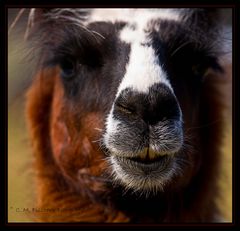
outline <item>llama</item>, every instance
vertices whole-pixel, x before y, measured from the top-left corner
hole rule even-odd
[[[38,220],[46,222],[108,222],[153,223],[176,222],[215,222],[220,215],[215,200],[219,193],[217,179],[220,170],[221,154],[220,150],[222,139],[223,126],[222,113],[225,104],[219,94],[218,82],[224,72],[221,58],[223,45],[220,15],[217,9],[95,9],[52,8],[30,10],[27,37],[37,54],[38,66],[34,80],[27,94],[27,119],[34,152],[37,175],[38,209]]]

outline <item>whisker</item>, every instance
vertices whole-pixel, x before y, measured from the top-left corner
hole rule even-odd
[[[209,126],[215,125],[215,124],[224,121],[221,119],[217,119],[219,120],[216,120],[212,122],[202,125],[194,127],[187,128],[186,132],[187,132],[194,129],[198,129],[205,128]]]
[[[104,130],[99,128],[94,128],[95,130],[103,132],[102,131]]]
[[[191,42],[188,41],[182,44],[171,53],[170,57],[172,57],[174,55],[181,49],[185,46],[191,43]]]
[[[90,141],[93,143],[97,143],[101,142],[101,139],[97,140]]]

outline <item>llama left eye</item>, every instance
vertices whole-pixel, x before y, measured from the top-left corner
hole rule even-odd
[[[194,76],[204,76],[207,71],[208,68],[204,65],[202,64],[195,64],[193,65],[192,66],[192,72]]]
[[[69,80],[73,78],[76,74],[77,68],[76,69],[76,64],[73,60],[69,59],[65,59],[60,62],[61,74],[62,78]]]

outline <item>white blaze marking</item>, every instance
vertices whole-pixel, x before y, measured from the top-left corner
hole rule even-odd
[[[121,93],[121,91],[127,88],[131,88],[139,92],[148,93],[149,89],[153,84],[158,83],[164,83],[172,90],[171,86],[169,82],[166,77],[166,75],[159,63],[158,57],[156,56],[154,51],[152,47],[147,47],[141,46],[138,42],[134,42],[131,47],[131,50],[129,59],[129,63],[127,64],[126,71],[125,75],[118,89],[117,96]]]
[[[173,91],[169,81],[159,62],[159,59],[155,53],[154,49],[150,46],[143,46],[140,44],[148,43],[152,41],[148,38],[149,28],[149,21],[156,19],[172,19],[176,20],[179,19],[179,15],[168,9],[149,10],[140,10],[138,9],[132,13],[131,19],[128,22],[128,26],[124,27],[120,34],[120,39],[126,43],[130,44],[131,48],[129,58],[129,62],[126,67],[126,72],[124,77],[118,89],[116,97],[118,97],[122,90],[127,88],[131,88],[139,92],[148,93],[150,87],[156,83],[162,83],[166,85]],[[135,26],[134,30],[131,25]]]

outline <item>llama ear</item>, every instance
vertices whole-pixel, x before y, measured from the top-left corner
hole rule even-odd
[[[182,11],[182,15],[184,19],[187,26],[191,29],[199,30],[201,34],[203,32],[209,34],[214,35],[215,31],[220,29],[225,26],[231,26],[232,22],[232,9],[224,8],[200,8],[198,9],[190,9],[184,10]]]
[[[196,43],[200,47],[205,47],[205,50],[209,51],[216,56],[220,61],[220,58],[229,58],[228,56],[231,55],[232,28],[232,9],[224,8],[199,8],[195,9],[186,9],[182,10],[182,16],[185,23],[186,28],[189,28],[189,32]],[[227,56],[225,57],[225,54],[230,54]]]
[[[207,32],[217,27],[220,22],[220,10],[215,8],[199,8],[195,9],[184,9],[182,12],[183,18],[187,26],[188,26],[197,30],[197,28],[200,28],[202,32],[203,30],[206,32]]]
[[[56,25],[56,24],[61,25],[75,25],[82,26],[84,21],[86,20],[88,16],[90,11],[89,9],[73,8],[32,8],[29,13],[27,27],[25,35],[26,40],[27,39],[36,32],[39,28],[43,27],[46,29],[50,24],[51,26],[49,27],[51,31],[48,31],[50,34],[52,30]],[[52,25],[54,24],[55,26]]]

